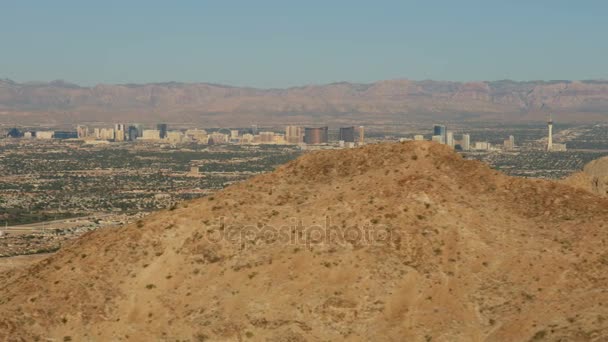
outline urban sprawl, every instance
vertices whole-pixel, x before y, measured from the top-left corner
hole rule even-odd
[[[140,124],[127,125],[119,123],[112,128],[92,128],[82,125],[78,125],[75,131],[29,130],[21,130],[17,128],[11,128],[8,132],[6,137],[30,139],[80,139],[89,144],[102,144],[112,142],[138,141],[149,142],[165,142],[173,144],[192,143],[213,145],[224,144],[270,144],[281,145],[292,144],[299,145],[304,148],[308,145],[327,145],[331,143],[336,144],[340,147],[353,147],[363,145],[365,141],[365,126],[357,126],[342,127],[335,131],[337,139],[330,139],[330,130],[327,126],[317,127],[286,126],[284,132],[266,131],[260,131],[256,124],[247,129],[220,129],[210,132],[204,129],[169,130],[168,124],[163,123],[157,124],[155,129],[146,129]],[[515,137],[511,135],[500,145],[493,144],[487,141],[476,141],[472,143],[470,134],[462,133],[460,140],[456,140],[454,132],[447,129],[446,125],[436,124],[433,128],[430,140],[443,144],[462,151],[483,151],[502,150],[511,151],[516,148]],[[566,143],[553,143],[553,122],[550,118],[548,122],[548,136],[546,146],[546,151],[566,151]],[[425,135],[417,134],[410,138],[401,138],[400,141],[411,140],[425,140]]]

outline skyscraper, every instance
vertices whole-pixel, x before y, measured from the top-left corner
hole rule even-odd
[[[359,144],[363,144],[364,143],[365,135],[365,131],[364,126],[359,126]]]
[[[274,132],[260,132],[259,134],[260,138],[260,142],[266,144],[274,142],[274,138],[275,134]]]
[[[141,124],[136,123],[131,126],[134,126],[137,130],[138,134],[137,137],[142,137],[143,135],[143,125]]]
[[[125,124],[122,124],[118,123],[120,124],[115,124],[114,135],[114,140],[117,141],[124,141],[125,139],[126,130],[125,128]]]
[[[462,144],[461,146],[463,151],[469,151],[470,149],[470,135],[468,134],[463,134],[462,137]]]
[[[445,125],[441,125],[437,124],[433,126],[433,136],[440,136],[441,138],[441,143],[445,144],[447,140],[447,129]]]
[[[311,128],[307,127],[305,129],[304,142],[307,144],[323,144],[328,142],[328,127],[321,127]]]
[[[88,127],[80,125],[77,125],[77,130],[78,138],[84,138],[88,137],[89,134]]]
[[[298,126],[286,126],[285,135],[286,142],[292,144],[297,144],[302,142],[303,140],[302,128]]]
[[[128,127],[127,136],[127,137],[129,141],[134,141],[140,136],[140,132],[138,130],[136,126],[132,125]]]
[[[160,135],[160,139],[163,139],[167,137],[167,132],[168,128],[167,124],[163,123],[159,123],[161,124],[157,124],[157,130],[159,131]]]
[[[355,127],[350,126],[352,127],[344,127],[339,129],[339,138],[338,140],[346,142],[354,142],[355,140]]]
[[[513,135],[511,135],[510,134],[509,139],[504,140],[504,149],[508,151],[513,150],[515,146],[515,140]]]
[[[446,144],[451,147],[454,148],[455,144],[454,143],[454,136],[452,131],[447,131],[446,140]]]
[[[158,130],[144,130],[142,134],[142,139],[147,140],[156,140],[160,139],[160,131]]]
[[[548,136],[547,151],[552,151],[553,149],[553,141],[552,137],[553,121],[551,116],[550,116],[547,123],[548,125]]]

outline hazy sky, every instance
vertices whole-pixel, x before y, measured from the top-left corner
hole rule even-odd
[[[0,78],[9,78],[19,81],[45,81],[61,79],[85,85],[100,83],[139,83],[165,81],[210,82],[261,87],[280,87],[341,81],[368,82],[383,79],[492,80],[509,78],[517,80],[550,79],[589,79],[608,78],[608,1],[562,0],[428,0],[424,1],[294,0],[195,0],[191,1],[123,0],[119,1],[53,0],[0,0]]]

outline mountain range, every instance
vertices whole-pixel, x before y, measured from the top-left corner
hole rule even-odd
[[[346,82],[279,89],[260,89],[245,87],[235,87],[205,83],[168,83],[101,85],[85,87],[61,81],[45,83],[19,83],[9,80],[0,80],[0,123],[54,123],[130,121],[148,123],[163,121],[171,122],[243,125],[254,123],[323,122],[330,123],[357,122],[377,123],[414,120],[544,120],[549,113],[564,121],[593,121],[606,119],[608,111],[608,81],[543,81],[517,82],[508,80],[489,82],[467,82],[392,80],[363,84]]]

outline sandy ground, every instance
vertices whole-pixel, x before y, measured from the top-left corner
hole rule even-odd
[[[25,255],[21,256],[9,257],[0,258],[0,273],[14,268],[19,268],[24,267],[50,256],[52,254],[38,254],[34,255]]]

